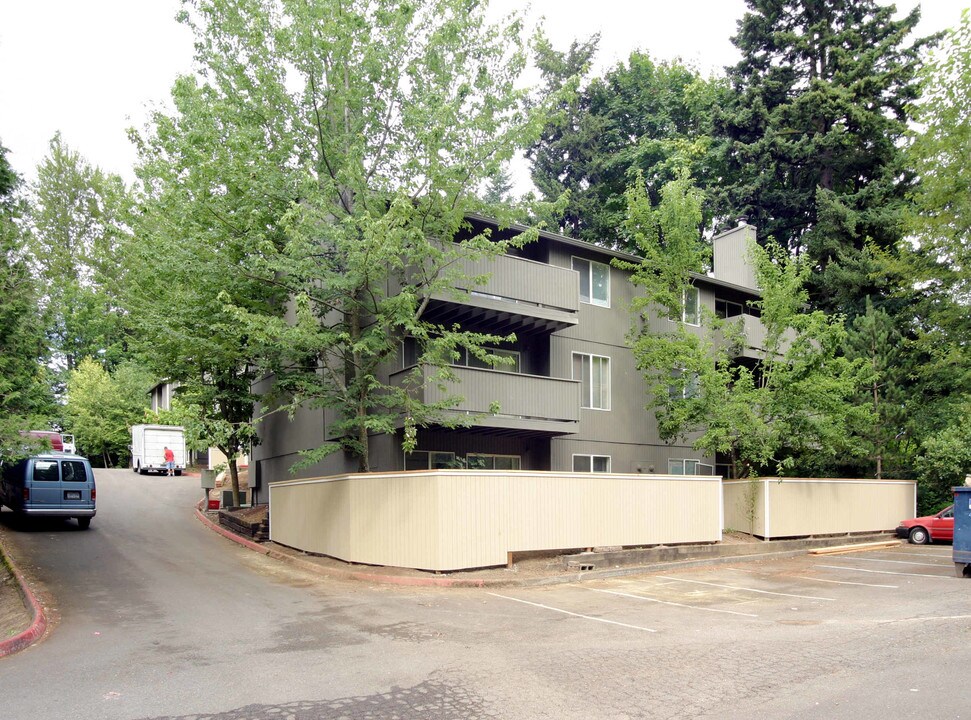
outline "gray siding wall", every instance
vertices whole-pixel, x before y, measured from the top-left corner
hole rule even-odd
[[[655,414],[645,408],[649,400],[646,381],[635,365],[634,356],[627,344],[627,335],[631,326],[631,302],[640,292],[629,280],[629,273],[610,267],[610,308],[581,302],[579,309],[580,322],[575,326],[553,334],[551,338],[551,376],[572,378],[574,352],[610,357],[611,410],[581,409],[579,433],[551,440],[551,470],[572,472],[573,454],[611,456],[611,472],[667,472],[668,459],[695,459],[713,465],[715,461],[690,448],[688,444],[666,444],[659,439]],[[553,245],[550,249],[550,262],[570,268],[574,256],[609,264],[610,257],[596,250]],[[675,330],[675,322],[652,315],[649,328],[660,333]],[[700,303],[713,312],[715,294],[713,288],[699,285]]]
[[[630,305],[639,290],[630,283],[626,272],[610,267],[610,307],[572,301],[563,295],[564,288],[578,297],[577,274],[572,271],[572,256],[609,264],[612,254],[592,246],[576,246],[565,241],[542,238],[527,250],[532,259],[544,258],[557,270],[544,272],[533,263],[500,258],[487,288],[498,295],[577,309],[578,324],[551,334],[521,334],[512,348],[522,352],[522,373],[562,379],[573,378],[573,352],[610,357],[611,406],[609,410],[580,409],[577,433],[558,437],[476,428],[461,431],[423,430],[419,432],[419,449],[453,452],[460,456],[468,452],[521,455],[524,469],[572,471],[573,454],[610,456],[613,473],[667,473],[669,459],[691,459],[714,465],[714,460],[690,449],[690,442],[670,445],[659,441],[654,413],[644,409],[649,399],[642,373],[636,369],[626,339],[631,323]],[[290,467],[299,460],[299,451],[322,445],[333,412],[305,410],[297,414],[292,422],[283,414],[269,416],[259,431],[264,443],[254,448],[253,461],[261,463],[263,488],[269,480],[356,472],[357,463],[337,452],[317,465],[291,474]],[[744,225],[716,239],[715,258],[718,279],[743,287],[754,287],[754,276],[745,261],[744,245],[754,234],[754,229]],[[403,456],[398,435],[372,437],[372,468],[379,471],[403,469]],[[695,280],[702,306],[713,312],[717,287],[699,277]],[[647,321],[652,332],[669,332],[677,326],[674,322],[653,316]],[[469,397],[480,395],[484,387],[468,387]],[[478,373],[488,385],[489,374]],[[537,281],[542,287],[528,287]]]

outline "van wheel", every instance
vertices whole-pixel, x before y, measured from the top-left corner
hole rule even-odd
[[[88,529],[91,523],[91,517],[81,517],[77,519],[78,527],[83,530]]]
[[[181,476],[182,474],[182,470],[177,469],[175,470],[174,471],[174,475],[177,476]]]

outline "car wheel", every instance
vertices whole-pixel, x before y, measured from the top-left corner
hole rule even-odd
[[[930,537],[926,529],[922,527],[914,527],[909,534],[909,541],[913,544],[919,545],[928,544],[930,541]]]
[[[175,470],[174,471],[174,475],[177,476],[181,476],[182,474],[182,470],[177,469]]]
[[[77,520],[79,528],[83,530],[89,528],[91,523],[91,517],[78,517]]]

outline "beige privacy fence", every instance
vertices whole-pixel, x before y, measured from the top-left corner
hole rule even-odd
[[[278,543],[351,562],[442,571],[506,565],[509,553],[594,547],[716,542],[721,539],[722,489],[720,477],[535,472],[462,471],[438,470],[434,471],[358,474],[270,483],[270,539]]]
[[[904,480],[760,478],[755,480],[725,481],[724,486],[725,528],[749,533],[765,539],[859,532],[893,530],[902,519],[913,517],[916,511],[916,482]]]

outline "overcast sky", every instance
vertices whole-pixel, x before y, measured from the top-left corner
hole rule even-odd
[[[67,143],[94,164],[130,180],[134,154],[124,130],[143,124],[149,104],[164,102],[176,75],[191,71],[191,34],[173,19],[181,4],[176,0],[2,0],[0,10],[0,142],[11,151],[8,157],[15,170],[28,179],[45,155],[51,138],[59,129]],[[529,15],[534,19],[545,15],[544,25],[555,46],[564,50],[572,40],[601,32],[598,70],[626,59],[633,49],[645,50],[658,59],[681,57],[709,73],[739,59],[730,39],[745,8],[744,0],[533,0]],[[958,25],[961,8],[971,4],[971,0],[922,0],[923,19],[918,31],[924,34]],[[525,5],[517,0],[492,0],[492,12],[501,13]],[[917,0],[898,0],[901,13],[918,4]]]

